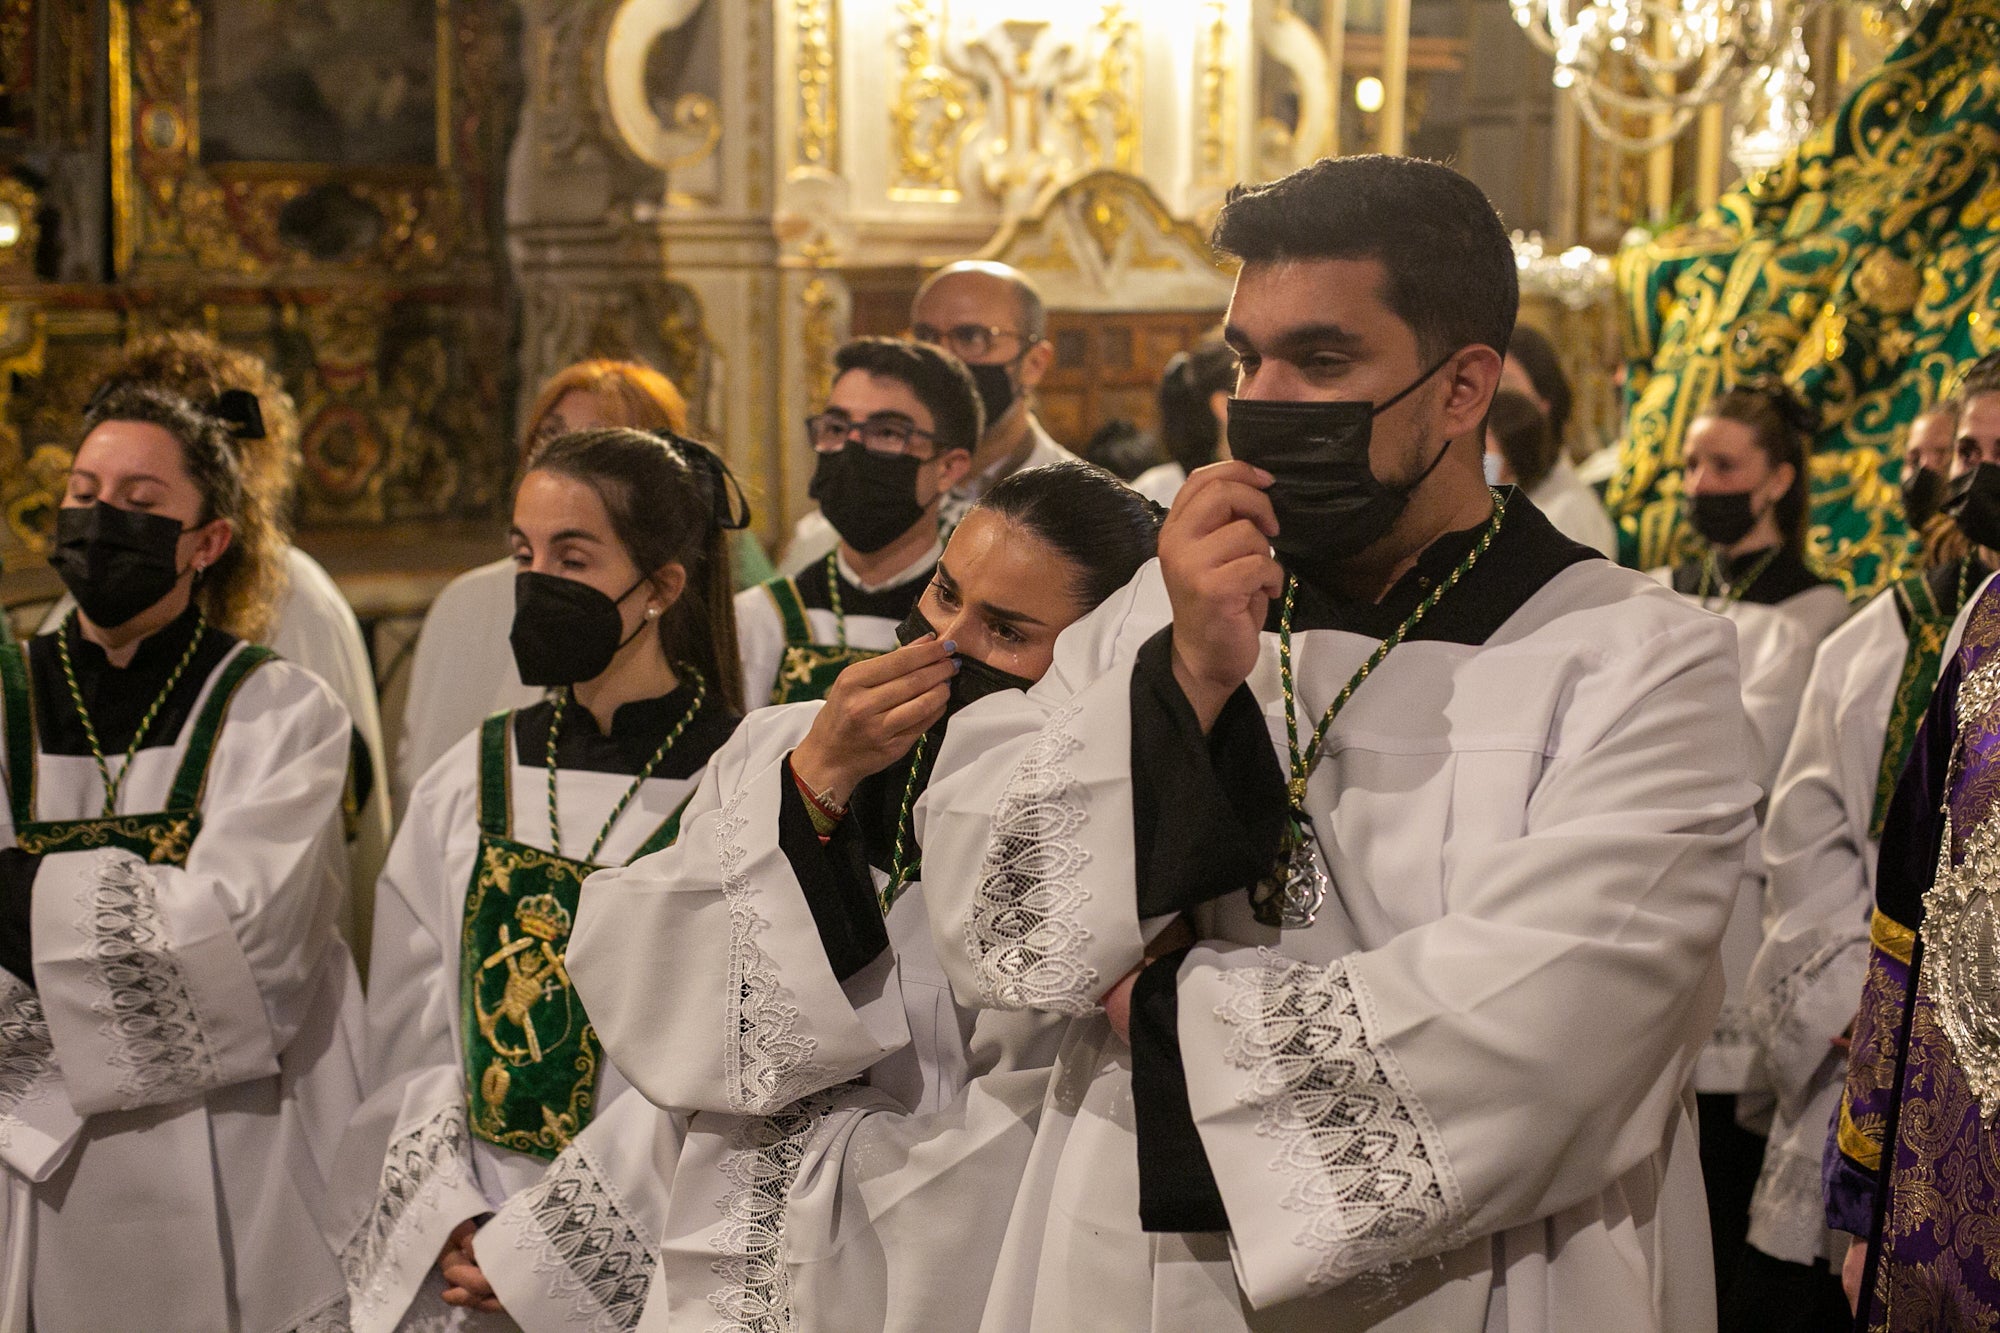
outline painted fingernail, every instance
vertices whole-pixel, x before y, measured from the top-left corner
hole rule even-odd
[[[961,658],[954,657],[951,659],[952,669],[952,673],[955,677],[962,670],[963,662]]]
[[[944,650],[948,653],[955,653],[957,649],[956,641],[945,641],[943,645]]]

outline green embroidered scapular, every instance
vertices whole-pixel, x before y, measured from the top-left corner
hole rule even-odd
[[[783,621],[786,644],[769,702],[774,705],[823,699],[842,670],[854,663],[881,655],[878,651],[851,647],[848,643],[836,553],[829,552],[826,569],[833,615],[837,626],[837,643],[829,645],[815,642],[807,611],[797,586],[791,578],[780,577],[762,584]]]
[[[1944,644],[1968,593],[1972,561],[1961,562],[1955,599],[1948,607],[1939,604],[1924,573],[1912,575],[1893,587],[1890,594],[1898,599],[1908,633],[1908,645],[1886,725],[1868,836],[1879,840],[1891,800],[1940,674]]]
[[[164,808],[158,812],[119,814],[113,808],[96,818],[48,821],[34,818],[37,764],[34,700],[23,649],[11,640],[0,642],[0,703],[6,723],[9,798],[17,846],[36,854],[107,848],[126,850],[155,864],[183,866],[202,825],[200,807],[213,754],[238,687],[253,670],[277,656],[269,648],[246,644],[223,664],[193,725]],[[158,711],[158,699],[139,728],[124,766],[113,780],[100,754],[100,770],[106,773],[106,804],[112,805],[132,760]],[[197,645],[208,631],[203,626],[194,640]],[[79,695],[72,702],[82,711]]]
[[[479,843],[464,910],[460,967],[461,1010],[471,1131],[495,1145],[545,1158],[554,1158],[590,1121],[604,1053],[565,968],[566,951],[583,880],[599,867],[514,840],[511,835],[510,754],[513,713],[499,713],[484,722],[480,741]],[[632,861],[673,844],[678,835],[685,799],[632,857]]]

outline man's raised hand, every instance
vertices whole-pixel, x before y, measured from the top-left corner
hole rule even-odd
[[[1284,573],[1269,547],[1278,525],[1264,489],[1272,483],[1271,475],[1237,459],[1197,469],[1178,496],[1159,536],[1159,559],[1173,610],[1173,670],[1205,731],[1213,725],[1226,701],[1255,667],[1270,600],[1283,592]]]

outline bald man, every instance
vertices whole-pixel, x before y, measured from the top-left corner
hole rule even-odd
[[[987,426],[974,453],[972,471],[945,495],[939,511],[940,537],[948,537],[966,511],[997,482],[1024,468],[1075,460],[1075,456],[1052,438],[1032,412],[1032,393],[1054,361],[1054,347],[1046,338],[1046,311],[1039,291],[1026,276],[1008,264],[969,259],[948,265],[927,279],[913,299],[910,336],[954,353],[970,369],[979,390]],[[817,509],[800,519],[780,567],[792,575],[823,560],[839,539]]]

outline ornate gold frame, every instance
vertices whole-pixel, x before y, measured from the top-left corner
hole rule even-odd
[[[194,0],[110,0],[108,31],[114,271],[117,280],[186,278],[192,270],[210,278],[321,280],[362,270],[399,275],[440,275],[491,250],[475,190],[462,177],[479,156],[462,140],[475,132],[464,113],[473,101],[465,87],[469,48],[478,37],[460,0],[435,0],[437,162],[419,167],[338,167],[313,164],[205,165],[200,157],[200,10]],[[380,214],[381,226],[371,244],[337,260],[315,259],[280,240],[278,218],[284,206],[311,188],[336,183]]]

